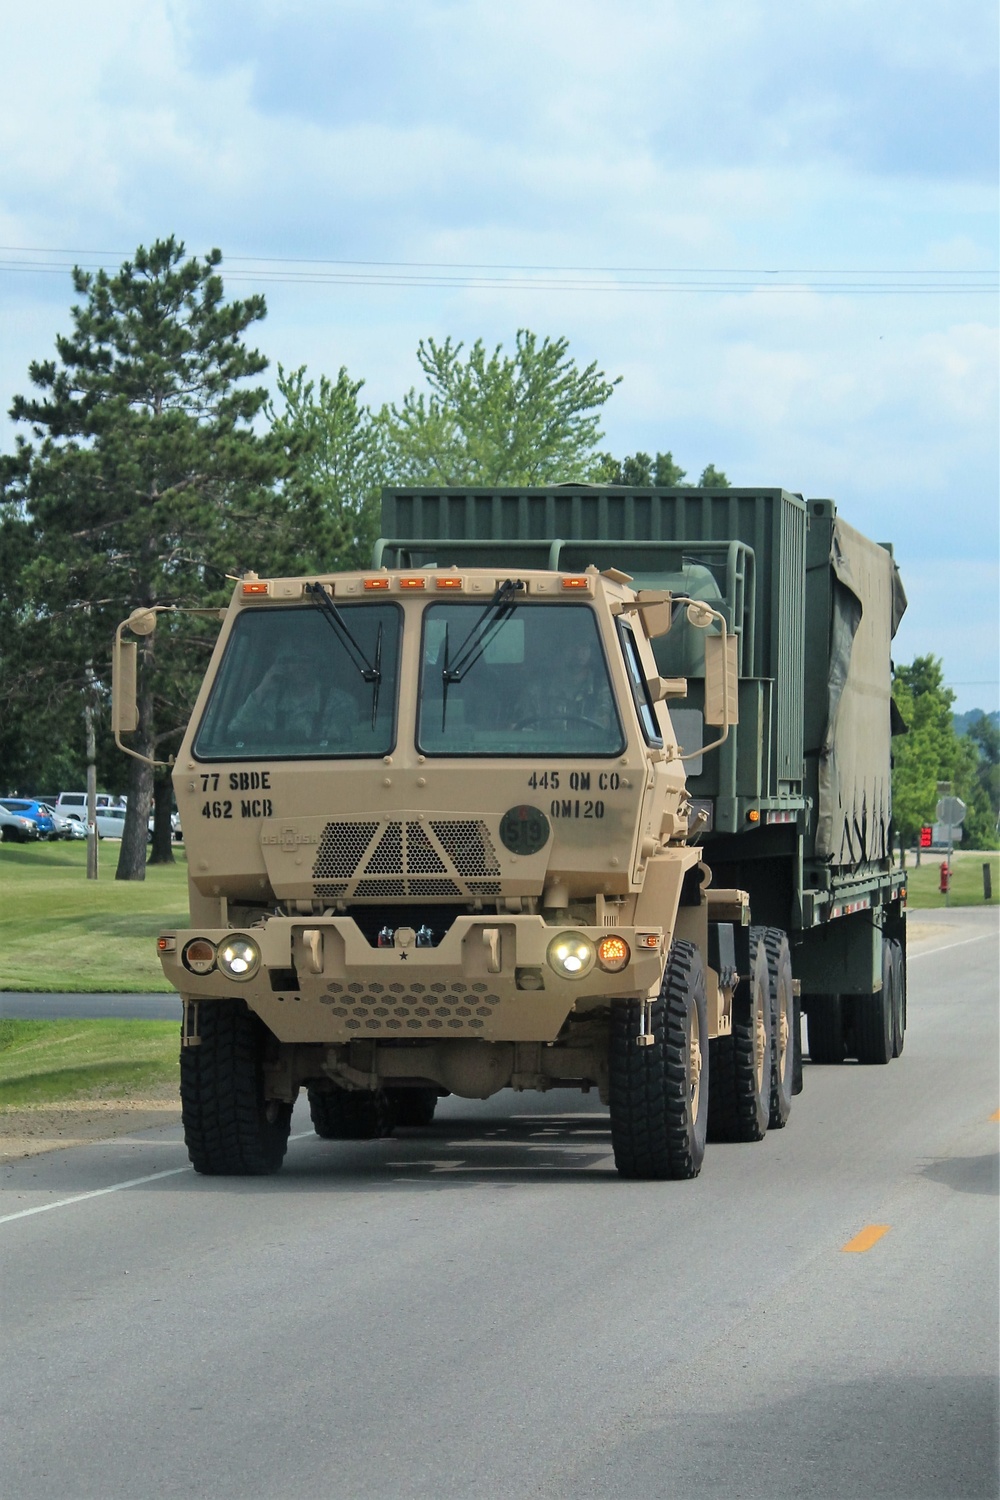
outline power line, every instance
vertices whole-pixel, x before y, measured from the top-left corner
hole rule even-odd
[[[226,277],[232,283],[385,287],[395,289],[413,289],[572,292],[576,293],[807,294],[869,296],[975,296],[998,291],[998,284],[981,280],[996,275],[996,271],[739,267],[589,267],[459,262],[422,262],[236,255],[228,257]],[[83,271],[117,269],[124,252],[47,247],[0,246],[0,270],[16,274],[64,274],[74,264],[52,256],[80,255],[98,262],[78,267]],[[873,277],[879,279],[836,281],[833,277]],[[777,279],[791,276],[811,278],[802,282]],[[39,256],[47,259],[18,259],[14,257]]]
[[[291,264],[378,267],[399,269],[480,270],[496,271],[607,274],[641,274],[660,275],[693,274],[784,275],[882,275],[977,276],[996,275],[999,268],[972,270],[967,268],[910,270],[895,268],[781,267],[738,267],[560,266],[548,264],[516,264],[500,263],[401,261],[313,257],[231,256],[224,257],[227,262],[239,261],[265,265],[282,265]],[[63,247],[0,246],[0,253],[109,256],[119,260],[128,258],[134,252]]]
[[[697,270],[693,268],[659,272],[643,268],[602,268],[585,279],[571,268],[547,268],[547,274],[529,274],[531,268],[503,268],[508,275],[479,275],[464,273],[460,264],[441,265],[436,274],[431,263],[420,273],[420,263],[308,262],[233,256],[229,262],[242,268],[225,272],[231,283],[386,287],[403,289],[498,290],[592,293],[721,293],[857,295],[964,296],[997,292],[997,284],[970,281],[916,280],[835,281],[831,280],[781,281],[772,278],[797,274],[810,277],[855,276],[984,276],[991,272],[822,272]],[[67,261],[9,259],[0,254],[0,270],[16,274],[62,274],[75,267]],[[292,270],[291,265],[349,265],[358,268],[333,271]],[[663,277],[718,277],[738,275],[745,279],[674,280]],[[118,268],[94,264],[78,266],[84,271]],[[763,285],[756,277],[768,276]]]

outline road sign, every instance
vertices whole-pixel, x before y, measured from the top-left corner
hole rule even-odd
[[[959,825],[963,822],[966,811],[966,804],[959,798],[952,795],[940,798],[936,807],[936,821],[941,824]]]

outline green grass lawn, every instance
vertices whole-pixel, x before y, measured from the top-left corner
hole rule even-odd
[[[957,851],[952,858],[952,878],[948,904],[952,907],[969,906],[997,905],[1000,894],[1000,853],[969,851]],[[946,905],[945,897],[939,890],[940,866],[944,856],[936,854],[929,857],[925,852],[919,870],[909,861],[907,872],[907,904],[910,909],[925,909],[942,908]],[[983,866],[986,862],[990,865],[992,881],[992,898],[988,903],[983,900]]]
[[[0,844],[0,990],[90,992],[169,992],[155,950],[155,938],[161,927],[187,923],[187,867],[183,852],[175,849],[175,865],[148,867],[145,882],[114,880],[119,844],[105,841],[100,847],[99,880],[86,880],[86,843]]]
[[[51,1105],[82,1098],[114,1099],[137,1095],[152,1087],[178,1078],[179,1037],[176,1023],[127,1020],[38,1021],[0,1019],[0,1110]]]

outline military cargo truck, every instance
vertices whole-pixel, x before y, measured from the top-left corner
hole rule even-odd
[[[429,1124],[441,1094],[484,1099],[502,1089],[594,1088],[609,1107],[616,1168],[630,1178],[692,1178],[700,1171],[707,1138],[754,1141],[786,1123],[797,1086],[800,991],[814,1061],[885,1063],[902,1049],[905,1014],[904,877],[892,870],[889,790],[890,640],[905,603],[891,555],[839,521],[833,504],[774,490],[629,490],[570,485],[519,491],[385,491],[382,534],[370,570],[291,579],[246,577],[238,584],[172,774],[189,857],[190,926],[160,934],[162,967],[183,998],[181,1081],[185,1140],[197,1171],[261,1174],[281,1165],[297,1091],[306,1088],[315,1131],[325,1139],[376,1139],[400,1125]],[[135,646],[120,629],[116,649],[115,727],[134,727]],[[156,611],[137,611],[128,624],[140,636],[153,630]]]

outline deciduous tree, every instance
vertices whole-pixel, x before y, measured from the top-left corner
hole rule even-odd
[[[600,413],[621,377],[609,381],[594,361],[582,371],[569,353],[567,338],[541,338],[525,329],[517,331],[514,355],[505,355],[500,344],[489,355],[481,338],[462,359],[462,342],[425,340],[418,346],[418,360],[427,380],[427,391],[410,390],[399,406],[386,406],[380,414],[385,430],[390,482],[436,485],[536,485],[554,481],[594,478],[599,470]]]

